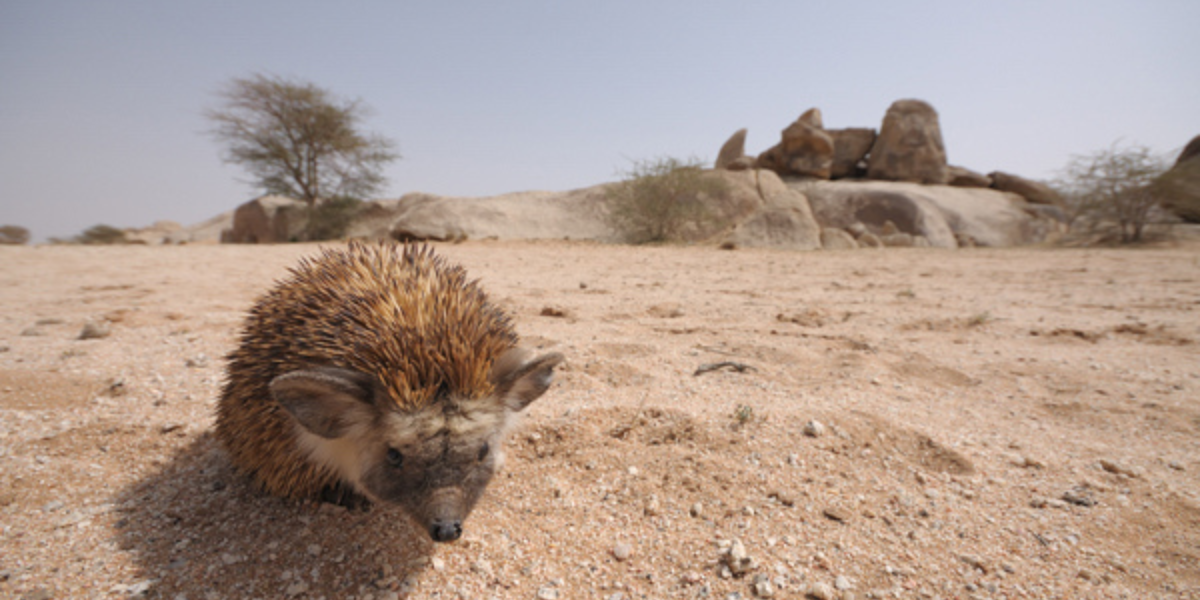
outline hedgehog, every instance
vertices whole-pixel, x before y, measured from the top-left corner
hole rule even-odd
[[[265,492],[288,498],[323,500],[355,508],[377,504],[397,506],[437,543],[459,539],[464,522],[503,460],[503,439],[520,412],[545,393],[563,356],[557,352],[536,356],[521,347],[510,317],[492,302],[462,267],[448,263],[427,246],[353,242],[344,247],[323,249],[317,257],[304,259],[254,304],[246,318],[237,348],[229,354],[226,376],[217,410],[216,434],[237,469],[249,475]]]

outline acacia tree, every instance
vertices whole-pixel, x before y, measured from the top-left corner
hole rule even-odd
[[[1115,143],[1107,149],[1087,155],[1074,156],[1062,172],[1058,184],[1075,218],[1082,218],[1094,229],[1115,227],[1122,243],[1135,243],[1141,241],[1144,230],[1163,198],[1158,179],[1167,170],[1165,160],[1145,146],[1134,144],[1124,148]]]
[[[268,192],[298,199],[306,202],[309,216],[305,234],[310,240],[315,227],[315,209],[318,204],[334,197],[364,198],[380,189],[385,182],[382,172],[384,165],[398,158],[393,141],[378,135],[359,131],[360,123],[371,112],[361,101],[341,99],[312,83],[259,74],[246,78],[235,78],[217,93],[222,104],[204,115],[213,123],[212,136],[225,146],[223,161],[242,166],[252,175],[253,183]]]

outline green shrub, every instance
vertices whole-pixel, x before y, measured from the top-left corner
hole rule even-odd
[[[15,225],[4,225],[0,227],[0,244],[7,245],[23,245],[28,243],[31,237],[29,230],[23,227]]]
[[[624,241],[635,244],[685,241],[689,232],[701,231],[712,226],[719,216],[706,202],[728,193],[728,186],[723,180],[707,175],[701,168],[703,163],[695,158],[685,161],[668,156],[650,160],[635,161],[631,169],[623,173],[624,179],[610,187],[606,193],[609,202],[607,220],[614,233]]]
[[[127,243],[125,232],[123,230],[104,224],[99,224],[89,228],[74,238],[73,242],[88,245],[101,245],[122,244]]]

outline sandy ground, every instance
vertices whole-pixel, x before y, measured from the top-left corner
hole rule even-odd
[[[1200,247],[1118,250],[979,249],[807,252],[486,241],[438,247],[446,257],[464,264],[514,316],[526,344],[568,356],[556,383],[509,441],[509,461],[467,523],[464,540],[436,547],[393,509],[351,513],[337,507],[265,497],[231,469],[210,433],[223,367],[245,309],[312,246],[0,247],[0,597],[13,598],[562,598],[1200,598]],[[88,320],[108,325],[108,337],[77,340]],[[723,361],[732,365],[697,375],[698,367]],[[752,560],[730,560],[731,545]]]

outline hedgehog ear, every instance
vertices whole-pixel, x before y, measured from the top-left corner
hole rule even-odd
[[[373,381],[369,376],[350,370],[331,367],[323,367],[315,369],[296,370],[277,377],[269,384],[270,391],[277,402],[293,416],[305,429],[323,438],[331,439],[344,436],[353,424],[369,417],[374,408],[371,402],[373,395]]]
[[[545,392],[549,387],[553,378],[553,369],[565,359],[561,353],[550,353],[527,361],[528,352],[522,349],[514,348],[502,355],[495,363],[490,374],[490,379],[496,387],[496,395],[503,400],[510,410],[521,411]]]

